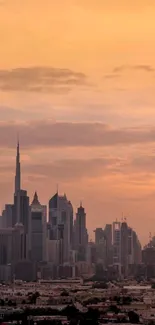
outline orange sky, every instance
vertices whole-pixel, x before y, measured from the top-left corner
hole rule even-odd
[[[61,193],[66,192],[76,210],[81,198],[87,212],[87,222],[91,235],[93,229],[115,219],[121,219],[122,211],[127,217],[128,223],[136,229],[143,243],[147,242],[151,230],[155,234],[155,125],[155,19],[155,0],[149,0],[56,0],[0,0],[0,38],[1,42],[0,65],[0,151],[0,186],[1,190],[0,203],[2,208],[6,202],[12,201],[15,160],[16,135],[19,130],[22,153],[22,173],[23,187],[27,187],[30,197],[37,188],[41,202],[46,203],[55,190],[58,182]]]

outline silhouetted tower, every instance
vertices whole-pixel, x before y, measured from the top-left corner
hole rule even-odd
[[[21,184],[21,176],[20,161],[20,154],[19,139],[17,143],[17,147],[16,162],[16,167],[15,182],[15,194],[16,196],[19,190],[20,192]]]

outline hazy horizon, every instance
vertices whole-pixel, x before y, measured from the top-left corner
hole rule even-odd
[[[151,0],[140,1],[112,0],[72,0],[43,1],[29,0],[24,3],[18,0],[0,1],[0,29],[1,45],[0,80],[0,145],[1,151],[0,162],[1,190],[0,203],[1,211],[5,203],[13,202],[16,144],[17,132],[20,136],[22,179],[22,186],[32,198],[34,191],[37,190],[41,203],[47,204],[49,198],[54,194],[58,183],[60,193],[66,193],[75,210],[82,199],[87,215],[87,224],[91,237],[94,229],[121,218],[123,213],[129,223],[136,231],[143,245],[149,241],[149,233],[155,234],[154,220],[155,220],[155,101],[154,93],[155,82],[155,2]]]

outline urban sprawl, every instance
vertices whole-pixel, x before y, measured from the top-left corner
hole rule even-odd
[[[88,232],[86,226],[86,213],[81,201],[74,218],[73,206],[65,194],[60,196],[58,190],[49,201],[47,219],[47,206],[41,204],[36,191],[31,204],[26,190],[21,189],[20,147],[18,142],[17,147],[15,181],[13,204],[6,204],[0,219],[0,322],[4,323],[41,324],[78,324],[82,325],[108,323],[132,323],[155,324],[155,238],[150,238],[148,244],[142,249],[141,245],[135,230],[129,227],[125,218],[120,221],[115,221],[111,224],[106,224],[104,228],[95,229],[95,241],[89,241]]]

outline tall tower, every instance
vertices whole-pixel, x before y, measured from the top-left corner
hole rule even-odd
[[[112,228],[114,229],[112,229],[113,235],[113,263],[115,266],[120,275],[121,275],[121,222],[119,222],[116,220],[117,221],[113,222]]]
[[[73,208],[71,203],[67,198],[65,194],[61,196],[57,192],[49,201],[49,219],[50,229],[50,240],[59,240],[60,231],[59,230],[63,228],[63,255],[62,253],[64,263],[69,261],[70,257],[70,251],[72,247],[72,242],[73,222]]]
[[[14,196],[14,200],[12,216],[12,227],[19,226],[19,224],[24,227],[24,255],[25,259],[27,257],[28,249],[28,241],[29,221],[29,198],[27,195],[27,191],[21,189],[21,177],[20,158],[20,153],[19,140],[17,143],[16,163],[15,182]]]
[[[30,256],[32,261],[37,262],[46,261],[46,206],[40,204],[37,193],[35,192],[33,200],[30,207]]]
[[[125,219],[121,224],[121,258],[122,272],[124,276],[127,276],[128,274],[129,255],[129,228]]]
[[[20,154],[19,139],[17,143],[17,147],[16,162],[16,167],[15,182],[15,194],[16,196],[19,190],[20,192],[21,184],[21,176],[20,161]]]
[[[21,178],[20,161],[20,152],[19,141],[18,139],[17,146],[16,161],[16,165],[15,182],[15,186],[14,199],[16,196],[16,214],[14,222],[14,224],[19,223],[20,223],[20,192],[21,182]]]
[[[82,203],[80,203],[80,207],[77,210],[76,217],[74,225],[74,242],[75,248],[78,252],[78,260],[80,261],[84,261],[86,258],[86,252],[88,241],[88,237],[86,225],[86,215],[84,207],[83,208]]]

